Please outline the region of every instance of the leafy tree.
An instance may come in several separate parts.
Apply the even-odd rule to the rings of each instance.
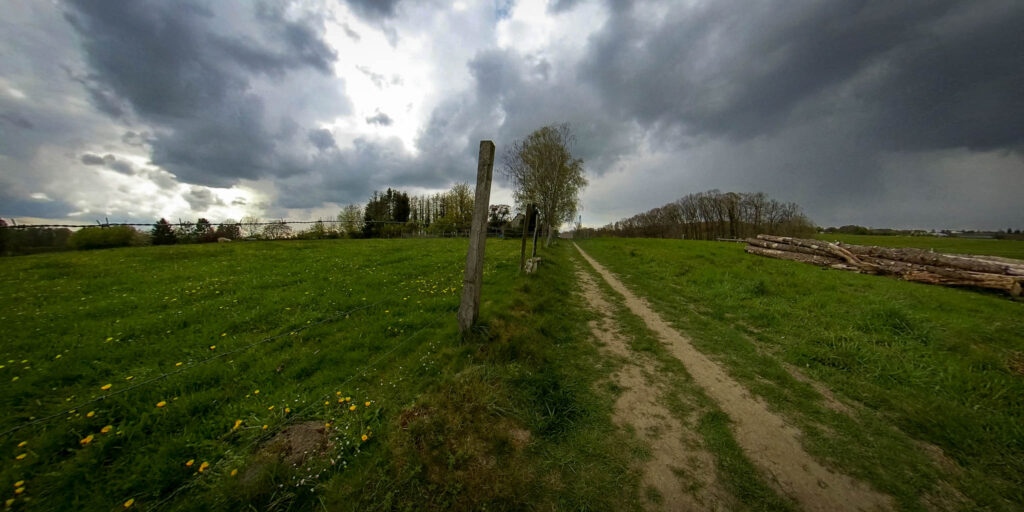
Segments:
[[[529,203],[536,204],[547,230],[546,246],[550,245],[553,231],[564,222],[571,220],[578,208],[580,191],[587,185],[582,159],[573,157],[571,150],[575,140],[570,124],[543,126],[522,140],[513,142],[504,155],[504,174],[513,183],[515,201],[522,207]]]
[[[236,221],[232,219],[227,219],[218,225],[214,233],[214,238],[216,239],[225,238],[233,240],[237,239],[241,237],[241,225]]]
[[[177,243],[177,238],[171,226],[166,219],[161,218],[154,226],[151,232],[152,245],[172,245]]]
[[[349,204],[343,208],[337,217],[340,231],[350,237],[355,236],[363,230],[364,222],[362,209],[359,205],[353,204]]]
[[[488,222],[492,228],[497,228],[508,222],[510,219],[511,211],[511,207],[505,204],[489,205],[489,215]]]
[[[200,243],[216,242],[216,237],[215,232],[210,221],[204,218],[200,218],[196,223],[193,229],[194,229],[193,236],[196,241]]]

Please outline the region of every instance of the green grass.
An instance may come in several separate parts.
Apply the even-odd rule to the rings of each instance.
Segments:
[[[1004,296],[911,283],[747,255],[740,244],[667,240],[623,239],[593,239],[579,242],[582,247],[626,282],[668,320],[692,338],[696,347],[724,364],[729,373],[803,431],[806,449],[835,468],[863,479],[895,497],[902,509],[920,509],[937,502],[946,507],[1013,509],[1024,500],[1024,373],[1024,304]],[[828,386],[853,412],[849,414],[831,409],[811,386],[791,376],[790,367]],[[928,456],[917,441],[935,444],[962,469],[952,469]],[[705,435],[718,429],[712,419],[701,428]],[[960,504],[957,491],[968,500]]]
[[[836,241],[859,245],[870,245],[901,248],[915,248],[928,249],[946,253],[988,255],[1020,259],[1024,260],[1024,241],[1017,240],[975,239],[948,237],[916,236],[885,236],[834,234],[823,234],[815,235],[819,240]]]
[[[488,241],[481,326],[465,339],[456,332],[455,317],[466,251],[466,240],[340,240],[133,248],[6,258],[0,277],[0,380],[1,431],[53,414],[60,416],[0,438],[2,497],[19,510],[112,510],[131,498],[143,510],[295,510],[520,509],[526,507],[590,510],[634,510],[638,501],[638,477],[631,465],[637,449],[609,420],[614,396],[596,385],[613,369],[586,339],[586,313],[571,292],[574,286],[563,246],[548,250],[539,275],[519,275],[517,241]],[[276,435],[302,423],[329,424],[329,447],[297,468],[283,462]],[[119,391],[124,391],[65,414],[64,409]],[[23,480],[25,492],[15,495],[13,483]],[[128,389],[170,372],[170,376]]]

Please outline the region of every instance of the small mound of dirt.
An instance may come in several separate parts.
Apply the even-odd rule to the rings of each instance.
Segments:
[[[316,421],[310,421],[288,427],[279,433],[265,445],[261,451],[262,454],[271,456],[293,466],[300,466],[311,457],[324,454],[330,447],[329,437],[323,423]]]

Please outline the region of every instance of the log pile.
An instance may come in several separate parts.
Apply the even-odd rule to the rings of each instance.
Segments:
[[[891,248],[826,242],[818,240],[762,235],[747,239],[746,253],[813,264],[819,266],[868,274],[886,275],[909,281],[950,286],[972,287],[1001,290],[1015,297],[1021,296],[1024,279],[1024,261],[990,256],[936,253],[928,250],[909,248]]]

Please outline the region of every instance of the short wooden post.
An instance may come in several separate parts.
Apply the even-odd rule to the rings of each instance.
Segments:
[[[487,230],[487,220],[495,147],[492,141],[485,140],[480,142],[478,161],[478,169],[471,230],[460,307],[457,315],[460,332],[466,332],[478,319],[480,304],[485,246]]]

